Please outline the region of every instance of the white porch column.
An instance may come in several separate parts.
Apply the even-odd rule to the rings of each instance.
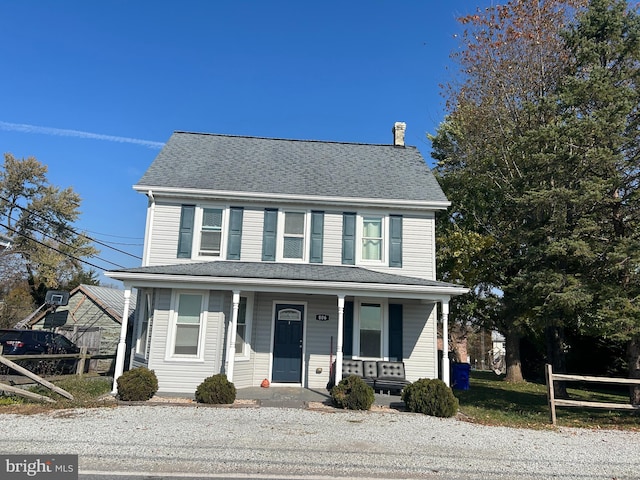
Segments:
[[[442,369],[442,379],[444,383],[448,386],[450,386],[450,364],[448,352],[449,348],[448,343],[448,323],[449,305],[448,300],[441,302],[442,310],[442,330],[443,346]]]
[[[336,354],[335,369],[334,374],[335,384],[339,383],[342,378],[343,348],[343,334],[344,312],[345,296],[338,296],[338,316],[337,329],[338,327],[336,346]]]
[[[227,379],[231,382],[233,381],[234,365],[236,350],[237,326],[240,298],[240,291],[233,291],[233,296],[232,303],[233,301],[231,323],[229,327],[229,333],[227,353]]]
[[[117,392],[117,380],[122,374],[124,370],[124,364],[126,353],[126,338],[128,325],[131,291],[131,287],[125,284],[124,297],[124,303],[121,326],[120,339],[117,347],[116,360],[114,370],[112,393],[114,396]]]

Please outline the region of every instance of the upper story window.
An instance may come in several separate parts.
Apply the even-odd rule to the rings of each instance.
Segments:
[[[202,208],[202,217],[200,237],[200,243],[199,254],[202,256],[221,256],[222,235],[223,223],[223,210],[219,208]]]
[[[262,261],[269,261],[322,263],[323,259],[324,231],[324,211],[292,211],[286,210],[282,211],[268,208],[264,212],[262,248]]]
[[[304,259],[305,233],[305,213],[301,212],[292,212],[284,211],[284,225],[282,245],[282,257],[285,259]]]
[[[382,261],[383,259],[384,238],[383,233],[383,226],[384,224],[382,216],[362,216],[362,243],[361,256],[362,260]]]
[[[182,205],[180,218],[177,257],[182,258],[213,257],[225,257],[229,260],[241,260],[241,255],[243,216],[243,207],[220,207],[205,205]]]
[[[387,265],[391,267],[402,267],[403,217],[399,215],[385,215],[372,213],[360,214],[345,212],[343,216],[342,235],[342,263],[346,265],[365,264],[374,264]]]

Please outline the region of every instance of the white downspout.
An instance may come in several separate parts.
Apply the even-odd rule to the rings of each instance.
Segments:
[[[148,190],[147,195],[149,200],[147,214],[145,234],[144,239],[142,266],[148,266],[149,264],[151,244],[151,240],[153,224],[154,220],[155,206],[156,202],[152,190]]]
[[[234,365],[236,350],[237,326],[240,298],[240,291],[233,291],[233,302],[231,323],[229,327],[230,335],[229,334],[227,353],[227,373],[226,373],[228,381],[233,382]]]
[[[442,330],[443,346],[442,369],[442,379],[444,383],[448,386],[450,386],[450,364],[448,352],[449,348],[448,343],[448,323],[449,305],[448,300],[441,302],[442,310]]]
[[[114,396],[117,392],[117,380],[122,374],[124,370],[124,364],[126,353],[126,340],[128,325],[131,291],[131,287],[125,284],[124,297],[124,305],[121,326],[120,338],[117,349],[116,358],[113,381],[112,393]]]
[[[336,346],[336,354],[335,369],[334,374],[335,384],[338,384],[342,377],[343,349],[343,334],[344,312],[345,296],[338,296],[338,322],[337,329],[338,327]]]

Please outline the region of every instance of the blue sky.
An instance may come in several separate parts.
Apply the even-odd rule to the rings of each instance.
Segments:
[[[406,142],[419,148],[429,163],[430,146],[425,134],[434,133],[445,114],[439,84],[449,79],[450,54],[458,45],[453,36],[462,29],[455,18],[491,4],[491,0],[417,0],[287,1],[125,0],[95,1],[3,0],[0,5],[3,40],[0,44],[0,150],[20,158],[33,156],[48,167],[50,182],[63,188],[70,186],[82,196],[81,218],[75,226],[99,241],[141,257],[147,198],[132,189],[174,130],[254,136],[390,144],[393,122],[407,122]],[[140,260],[100,245],[101,254],[90,261],[105,270],[140,265]]]

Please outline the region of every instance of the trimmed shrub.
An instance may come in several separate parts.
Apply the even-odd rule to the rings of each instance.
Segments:
[[[205,379],[197,388],[195,394],[195,398],[197,402],[211,404],[232,404],[236,398],[236,389],[233,383],[228,380],[225,374],[216,374]]]
[[[451,417],[456,414],[459,406],[458,399],[454,396],[453,392],[442,380],[436,379],[419,379],[419,380],[405,387],[402,392],[401,397],[409,411],[439,417]]]
[[[153,370],[150,370],[145,367],[140,367],[124,372],[117,380],[117,389],[119,399],[125,401],[146,401],[153,397],[158,389],[158,383],[157,378]]]
[[[369,410],[373,404],[375,399],[373,388],[366,384],[363,379],[355,375],[350,375],[342,380],[330,390],[331,397],[335,406],[345,409],[358,410]]]

